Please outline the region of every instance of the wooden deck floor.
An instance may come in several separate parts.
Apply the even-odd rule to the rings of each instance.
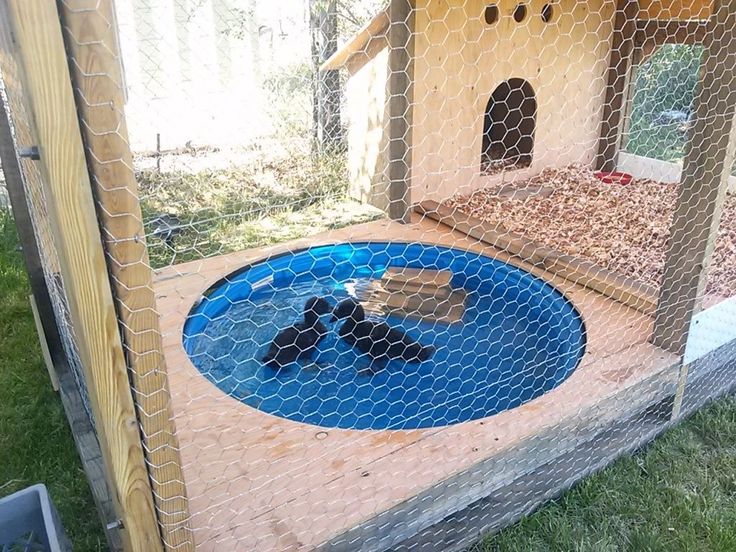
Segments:
[[[520,407],[484,419],[440,428],[400,431],[365,431],[329,429],[298,423],[263,413],[225,395],[197,371],[184,351],[181,339],[184,321],[194,302],[216,281],[244,265],[275,253],[318,244],[374,239],[437,243],[480,252],[523,267],[503,253],[429,220],[415,217],[413,224],[402,225],[386,221],[373,222],[298,241],[175,266],[158,272],[156,283],[158,306],[161,316],[175,418],[180,442],[197,550],[251,550],[260,552],[315,549],[360,526],[378,533],[403,530],[376,526],[378,513],[407,509],[407,519],[436,522],[447,514],[447,500],[422,505],[419,512],[410,499],[449,480],[463,482],[463,476],[485,460],[524,449],[520,445],[536,440],[528,461],[511,463],[493,475],[500,482],[515,470],[531,469],[555,448],[569,446],[583,429],[650,403],[654,395],[677,385],[677,358],[647,343],[652,323],[648,316],[582,287],[534,269],[528,271],[544,277],[567,295],[580,311],[587,325],[588,347],[579,368],[560,387]],[[445,499],[452,494],[457,509],[475,500],[493,482],[486,477],[475,484],[469,476],[468,487],[443,492]],[[345,550],[361,550],[358,544]]]

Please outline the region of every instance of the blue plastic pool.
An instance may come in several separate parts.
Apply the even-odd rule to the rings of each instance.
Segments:
[[[458,249],[414,243],[370,242],[315,247],[271,258],[244,268],[215,285],[192,310],[184,328],[184,346],[196,368],[227,395],[270,414],[318,426],[359,429],[409,429],[442,426],[482,418],[521,405],[555,388],[575,370],[585,348],[585,331],[581,317],[566,298],[551,286],[522,270],[492,258]],[[312,295],[322,295],[334,303],[347,296],[365,279],[380,278],[388,265],[452,270],[454,287],[463,287],[468,294],[462,323],[447,324],[388,316],[389,324],[400,326],[422,342],[438,348],[432,359],[418,365],[392,361],[373,377],[363,373],[370,362],[337,337],[337,326],[324,319],[332,331],[320,345],[313,360],[277,371],[264,367],[259,360],[278,331],[300,317],[305,300]]]

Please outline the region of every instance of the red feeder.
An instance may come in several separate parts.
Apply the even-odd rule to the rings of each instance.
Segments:
[[[596,171],[594,174],[598,179],[604,183],[609,184],[629,185],[633,180],[633,176],[627,173],[621,172],[612,172]]]

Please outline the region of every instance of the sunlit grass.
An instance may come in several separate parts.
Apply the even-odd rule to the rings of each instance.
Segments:
[[[40,350],[28,298],[29,290],[21,255],[17,250],[17,240],[13,223],[7,212],[0,211],[0,497],[37,483],[43,483],[47,486],[69,536],[75,544],[74,551],[92,551],[106,549],[105,538],[59,397],[52,389]]]

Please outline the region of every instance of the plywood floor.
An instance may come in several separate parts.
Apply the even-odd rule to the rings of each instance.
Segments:
[[[391,508],[400,509],[408,499],[492,456],[501,455],[551,428],[618,414],[648,402],[658,386],[677,384],[677,359],[647,343],[652,322],[649,317],[589,290],[528,267],[530,272],[546,277],[572,300],[585,319],[588,333],[588,348],[579,368],[558,388],[520,407],[483,419],[441,428],[401,431],[366,431],[327,429],[282,419],[251,408],[224,394],[197,371],[186,355],[181,340],[184,321],[194,302],[216,281],[244,265],[275,253],[318,244],[371,239],[429,242],[468,249],[509,261],[507,255],[429,220],[415,218],[412,224],[402,225],[387,221],[373,222],[293,242],[180,265],[159,271],[156,286],[173,402],[197,550],[243,550],[260,552],[313,549],[359,525],[369,527],[374,516]]]

